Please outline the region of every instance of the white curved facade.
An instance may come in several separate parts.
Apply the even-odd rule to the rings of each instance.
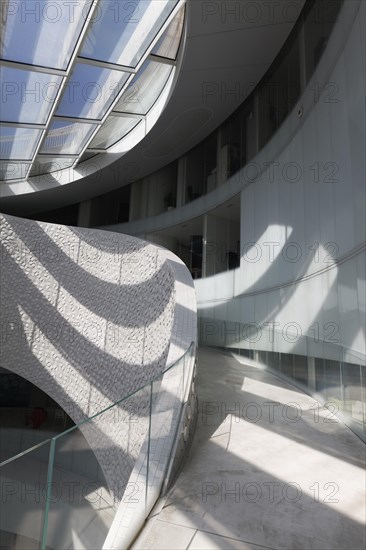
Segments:
[[[1,366],[27,379],[51,396],[77,423],[96,414],[145,386],[178,360],[196,339],[195,295],[189,273],[180,260],[169,252],[132,237],[117,235],[113,239],[108,233],[48,224],[7,216],[2,216],[2,315],[3,340],[1,358]],[[95,423],[83,424],[80,428],[96,455],[115,501],[120,500],[148,429],[150,396],[147,390],[127,403],[123,402],[113,409],[113,414],[105,414]],[[116,421],[117,408],[125,417],[130,411],[139,418],[137,425]]]
[[[298,104],[272,139],[227,186],[240,190],[240,230],[241,264],[238,269],[197,281],[196,285],[200,314],[203,318],[233,323],[229,330],[235,330],[234,323],[252,324],[254,334],[239,339],[236,344],[251,344],[257,349],[312,355],[342,360],[336,346],[365,355],[365,208],[365,161],[362,145],[365,141],[363,28],[364,2],[347,2],[330,38],[327,50]],[[211,338],[218,345],[228,343],[230,335],[223,341],[218,330]],[[318,88],[322,91],[314,102],[314,93]],[[302,118],[298,119],[298,108],[303,110]],[[321,346],[322,341],[335,345]],[[249,183],[248,175],[257,180]],[[273,330],[275,338],[268,338]]]

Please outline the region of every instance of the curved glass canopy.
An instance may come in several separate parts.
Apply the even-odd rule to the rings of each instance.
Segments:
[[[137,127],[147,127],[146,118],[159,98],[172,80],[183,29],[185,0],[78,0],[74,2],[67,0],[15,0],[2,3],[2,17],[0,22],[1,92],[0,129],[0,180],[13,182],[75,166],[82,161],[114,147]]]

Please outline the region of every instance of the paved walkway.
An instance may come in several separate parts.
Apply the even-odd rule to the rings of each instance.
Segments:
[[[236,358],[210,349],[200,349],[198,359],[198,380],[199,414],[197,430],[189,456],[182,472],[168,497],[153,514],[133,548],[138,549],[201,549],[330,549],[351,550],[364,548],[365,489],[365,474],[364,470],[365,448],[362,442],[348,429],[310,397],[272,375],[262,370],[249,360]]]

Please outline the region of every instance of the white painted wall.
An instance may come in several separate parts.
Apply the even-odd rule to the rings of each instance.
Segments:
[[[341,347],[365,354],[365,156],[365,99],[365,2],[346,2],[325,53],[299,104],[267,146],[251,161],[253,173],[258,169],[259,179],[250,185],[245,182],[248,166],[242,172],[241,211],[241,265],[240,269],[195,282],[200,318],[216,323],[205,330],[207,343],[313,355],[354,361]],[[264,332],[259,339],[251,335],[252,343],[242,338],[242,326],[252,322]],[[272,340],[264,323],[269,323],[278,332]],[[297,111],[301,105],[305,111],[299,126]],[[318,100],[314,101],[315,86],[321,90]],[[328,344],[317,343],[325,339]],[[284,148],[278,152],[281,142]]]

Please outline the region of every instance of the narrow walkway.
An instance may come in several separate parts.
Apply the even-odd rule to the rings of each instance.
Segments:
[[[133,548],[154,550],[161,549],[281,549],[352,550],[364,548],[365,491],[365,474],[364,470],[365,448],[362,442],[327,410],[322,408],[316,401],[285,382],[255,366],[250,360],[236,358],[210,349],[199,349],[197,386],[199,402],[199,414],[197,430],[189,456],[182,472],[160,511],[153,514]]]

